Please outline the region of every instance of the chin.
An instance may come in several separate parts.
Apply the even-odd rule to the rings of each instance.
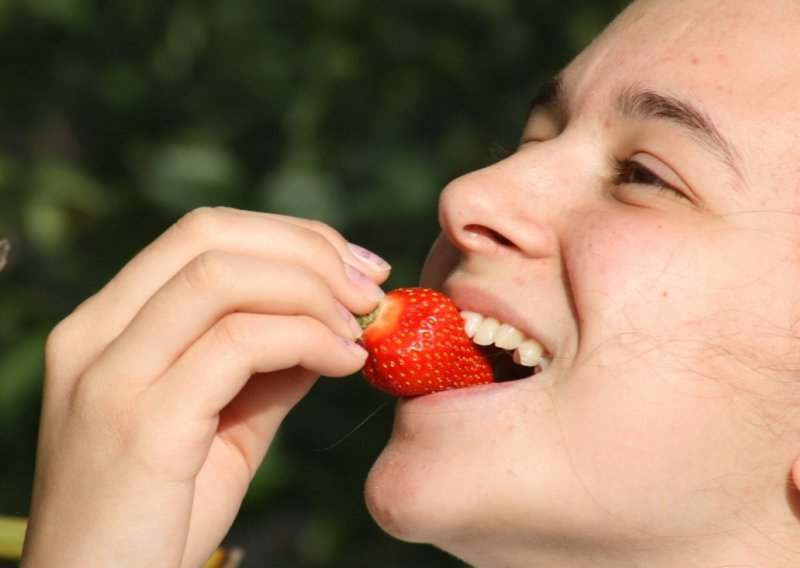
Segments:
[[[475,484],[471,479],[461,451],[447,448],[438,435],[444,434],[441,429],[432,429],[429,425],[397,418],[390,441],[373,466],[366,481],[365,498],[368,509],[377,524],[391,536],[407,542],[431,544],[448,551],[452,543],[459,540],[463,531],[475,526],[473,512],[477,499],[474,490]],[[466,474],[453,478],[453,471],[461,471]]]
[[[368,509],[374,519],[383,530],[395,538],[408,542],[438,544],[444,534],[448,533],[447,511],[453,505],[447,502],[454,499],[454,490],[442,492],[441,485],[430,478],[436,465],[420,463],[408,441],[404,441],[401,434],[395,433],[369,473],[365,489],[365,498]]]
[[[490,552],[481,534],[477,534],[475,528],[481,524],[476,522],[468,500],[459,499],[463,492],[451,484],[439,482],[430,483],[424,474],[436,472],[423,466],[419,461],[410,463],[402,449],[398,449],[390,442],[371,470],[366,483],[365,497],[368,510],[381,529],[394,538],[410,543],[431,545],[473,565],[491,565],[484,556]],[[478,557],[474,555],[476,545],[482,551]]]
[[[372,517],[382,530],[395,538],[409,542],[428,543],[432,540],[428,535],[424,526],[427,519],[426,508],[420,504],[420,490],[405,476],[402,461],[392,457],[392,450],[386,449],[373,466],[366,481],[365,494],[366,505]]]
[[[501,385],[485,385],[404,400],[399,403],[391,438],[370,472],[366,483],[365,498],[368,509],[379,526],[390,535],[403,541],[430,544],[463,558],[465,554],[462,544],[488,541],[480,531],[494,532],[486,520],[504,516],[491,511],[491,503],[507,502],[509,498],[503,484],[487,483],[496,473],[502,458],[496,454],[503,450],[493,432],[508,431],[509,425],[493,416],[498,408],[513,409],[510,389]],[[518,413],[510,412],[504,419],[512,423]],[[476,461],[476,454],[485,457]]]
[[[546,391],[534,379],[455,390],[401,401],[398,406],[392,436],[368,476],[365,491],[366,504],[376,523],[388,534],[403,541],[433,545],[473,565],[499,566],[513,564],[512,558],[545,558],[549,566],[554,544],[561,546],[601,529],[608,530],[607,511],[590,514],[592,499],[586,500],[585,488],[578,478],[573,480],[574,468],[560,436],[557,421],[549,419]],[[535,416],[542,420],[529,422]]]
[[[472,566],[523,566],[532,565],[528,560],[541,557],[528,549],[539,539],[532,533],[520,538],[516,527],[510,527],[506,522],[494,523],[497,519],[474,485],[465,479],[445,479],[443,463],[426,462],[424,454],[410,455],[415,451],[408,442],[394,436],[371,470],[366,483],[365,498],[370,513],[380,528],[391,536],[405,542],[432,545]],[[535,565],[554,565],[550,563],[539,564]]]

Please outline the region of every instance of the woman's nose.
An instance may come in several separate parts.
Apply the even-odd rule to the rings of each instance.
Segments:
[[[476,254],[502,254],[536,258],[542,258],[556,254],[558,245],[557,236],[551,221],[554,212],[547,210],[549,200],[538,190],[529,188],[531,180],[515,174],[515,166],[500,163],[463,176],[450,183],[442,192],[439,205],[440,223],[449,240],[464,252]]]

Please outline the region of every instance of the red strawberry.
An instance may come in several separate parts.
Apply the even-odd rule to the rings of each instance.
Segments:
[[[493,382],[492,368],[486,356],[465,333],[463,321],[457,308],[450,298],[435,290],[422,288],[401,288],[388,293],[374,312],[358,319],[365,330],[361,342],[369,353],[363,372],[368,381],[378,388],[396,396],[406,397]]]

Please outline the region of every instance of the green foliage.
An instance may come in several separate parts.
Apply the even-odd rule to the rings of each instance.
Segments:
[[[173,1],[6,0],[0,4],[0,234],[14,246],[8,265],[0,275],[0,449],[3,466],[0,488],[0,514],[25,514],[30,486],[42,370],[42,345],[49,329],[104,282],[130,257],[183,213],[199,205],[228,205],[324,219],[355,241],[388,258],[396,268],[389,286],[413,284],[436,227],[435,205],[439,190],[453,177],[491,162],[496,151],[514,147],[534,90],[594,36],[622,5],[622,0],[438,0],[277,0]],[[360,484],[390,430],[391,406],[357,378],[324,381],[293,414],[252,488],[230,540],[248,547],[251,565],[290,566],[442,566],[459,564],[432,549],[395,542],[380,533],[364,511]]]

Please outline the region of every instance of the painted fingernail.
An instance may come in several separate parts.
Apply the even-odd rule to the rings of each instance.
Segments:
[[[363,261],[372,268],[379,271],[387,271],[391,269],[391,265],[381,257],[370,251],[360,246],[353,243],[348,243],[348,246],[351,252],[359,259]]]
[[[363,333],[363,329],[359,324],[354,315],[344,306],[337,301],[336,306],[342,318],[348,325],[356,338],[360,337]]]
[[[354,341],[347,338],[341,336],[337,336],[343,345],[352,353],[357,357],[361,359],[365,359],[368,355],[367,351],[360,345]]]
[[[367,297],[372,300],[377,301],[381,300],[385,295],[382,289],[375,283],[371,280],[363,273],[351,265],[345,263],[344,265],[347,276],[362,292]]]

